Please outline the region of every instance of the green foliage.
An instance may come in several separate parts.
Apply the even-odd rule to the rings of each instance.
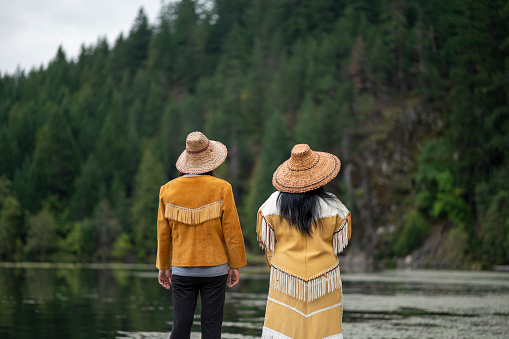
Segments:
[[[465,262],[465,258],[467,254],[468,246],[468,235],[466,231],[460,227],[454,227],[450,232],[445,245],[446,251],[445,262],[447,262],[454,268],[463,268],[462,264],[466,263]]]
[[[23,218],[20,204],[13,194],[10,181],[4,177],[0,177],[0,260],[15,260],[21,257],[21,251],[20,247],[23,234]]]
[[[164,170],[155,145],[154,141],[148,139],[135,179],[135,184],[131,210],[131,218],[133,226],[133,237],[136,247],[138,256],[141,260],[156,247],[156,237],[154,236],[158,204],[158,193],[160,188],[165,182]]]
[[[31,171],[32,176],[30,179],[31,186],[27,200],[39,202],[51,195],[56,196],[59,198],[68,198],[72,189],[74,179],[78,172],[81,164],[81,158],[73,136],[65,118],[61,111],[57,109],[50,112],[49,120],[41,127],[37,134],[36,141],[36,146],[33,155],[33,159]],[[36,202],[35,207],[39,207]]]
[[[255,249],[254,218],[257,208],[272,191],[271,176],[277,165],[288,158],[292,143],[309,143],[313,149],[338,154],[349,150],[351,162],[368,142],[362,139],[381,122],[393,123],[387,112],[401,111],[401,115],[412,115],[407,106],[416,102],[434,126],[428,141],[414,147],[419,164],[414,176],[416,205],[395,242],[394,251],[401,254],[412,251],[426,234],[423,219],[450,227],[451,263],[469,258],[482,258],[483,264],[508,264],[507,187],[509,111],[507,75],[509,71],[509,6],[503,1],[413,1],[359,0],[344,2],[330,0],[276,1],[217,0],[210,2],[185,0],[163,3],[158,21],[150,24],[143,10],[139,11],[127,36],[121,34],[111,46],[103,37],[94,45],[82,47],[78,60],[69,60],[60,47],[47,68],[0,76],[0,178],[0,196],[0,253],[2,260],[50,260],[58,253],[58,260],[122,260],[137,257],[147,261],[155,252],[155,215],[158,188],[177,173],[174,164],[184,148],[186,134],[197,129],[226,144],[230,152],[226,164],[218,169],[219,174],[232,183],[249,247]],[[400,218],[389,210],[380,212],[382,219]],[[369,196],[370,186],[355,191]],[[379,253],[390,253],[389,242],[385,246]],[[359,234],[366,239],[374,234]]]
[[[75,180],[73,194],[71,202],[71,208],[73,219],[77,220],[81,220],[89,215],[89,211],[93,210],[98,202],[105,194],[105,185],[102,172],[97,163],[97,162],[92,154],[81,168],[82,172]]]
[[[319,110],[314,105],[310,96],[306,96],[300,109],[294,134],[296,143],[308,143],[312,149],[316,150],[323,149],[323,142],[324,138],[322,136],[322,124],[324,124],[324,119],[319,116]]]
[[[421,191],[417,196],[417,202],[420,207],[428,210],[431,216],[436,218],[445,216],[457,226],[465,227],[472,221],[471,217],[470,208],[465,200],[463,196],[465,192],[461,187],[456,186],[456,181],[450,170],[455,168],[454,160],[449,158],[451,155],[447,143],[443,140],[438,140],[433,142],[428,142],[423,149],[419,158],[419,167],[415,177],[417,186],[422,185],[427,189]]]
[[[113,245],[112,250],[112,254],[115,259],[124,259],[129,253],[133,248],[129,235],[125,233],[121,233],[116,240]]]
[[[139,11],[129,35],[129,37],[126,42],[126,47],[125,54],[127,57],[127,67],[134,74],[147,58],[149,51],[149,46],[152,36],[151,28],[148,23],[148,20],[142,8]]]
[[[416,210],[412,210],[406,215],[407,219],[402,230],[393,247],[394,253],[398,256],[403,256],[407,254],[412,250],[419,247],[422,243],[424,239],[428,236],[429,232],[429,226],[423,214]]]
[[[52,259],[52,254],[56,251],[58,236],[56,232],[57,225],[55,219],[47,207],[45,207],[36,214],[30,217],[28,225],[29,226],[25,248],[27,259],[35,261],[46,261]]]
[[[114,242],[120,234],[122,229],[120,224],[108,200],[104,199],[98,205],[94,213],[94,216],[92,220],[92,229],[94,237],[96,240],[96,250],[94,253],[97,260],[102,261],[108,261],[111,257],[112,250]]]
[[[246,239],[252,247],[256,247],[256,213],[261,205],[275,190],[272,184],[272,176],[278,165],[289,158],[289,137],[284,122],[280,113],[276,111],[266,123],[263,135],[263,146],[251,179],[248,192],[241,210],[243,232]]]
[[[75,261],[84,261],[85,257],[85,241],[83,232],[83,227],[81,222],[77,222],[72,225],[71,231],[69,232],[65,238],[61,238],[59,242],[59,251],[64,258],[67,256],[66,260]],[[64,260],[63,258],[59,260]]]
[[[494,264],[504,264],[509,262],[509,188],[507,181],[507,169],[495,172],[488,182],[480,183],[476,188],[476,207],[480,214],[480,222],[482,230],[481,240],[482,252],[482,261],[485,265]]]

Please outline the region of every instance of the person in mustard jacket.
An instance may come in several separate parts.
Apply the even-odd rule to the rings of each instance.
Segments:
[[[280,339],[284,338],[303,339],[342,339],[342,289],[338,256],[348,244],[351,233],[351,214],[339,199],[323,187],[337,175],[340,169],[340,160],[330,153],[313,151],[307,144],[298,144],[293,147],[290,158],[277,168],[273,176],[272,182],[277,191],[272,194],[259,209],[257,217],[257,232],[260,243],[265,248],[267,263],[270,267],[270,285],[262,334],[262,339]]]
[[[239,281],[239,268],[247,264],[243,237],[231,185],[226,181],[214,176],[212,171],[224,162],[227,155],[227,147],[218,141],[209,140],[202,132],[191,132],[186,139],[186,148],[177,160],[176,166],[182,175],[164,185],[160,188],[157,227],[157,238],[158,242],[156,266],[159,270],[158,282],[165,288],[172,290],[173,315],[173,325],[170,339],[189,338],[198,296],[201,295],[201,331],[203,339],[220,338],[226,285],[233,288]]]

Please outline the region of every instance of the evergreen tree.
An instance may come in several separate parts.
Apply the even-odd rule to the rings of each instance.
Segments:
[[[100,200],[100,199],[104,197],[106,189],[103,174],[94,156],[92,154],[87,160],[82,167],[82,171],[75,181],[71,205],[72,216],[74,220],[81,220],[90,215],[90,211],[92,211]]]
[[[175,26],[175,53],[176,55],[174,67],[173,82],[176,90],[182,93],[186,93],[189,89],[193,87],[200,73],[201,69],[200,58],[205,39],[200,35],[201,33],[197,25],[198,17],[195,10],[195,2],[192,0],[183,0],[177,4]]]
[[[6,177],[13,185],[0,209],[4,237],[9,237],[9,261],[22,257],[20,249],[23,244],[30,260],[44,252],[47,260],[57,252],[60,258],[102,260],[130,258],[132,245],[142,258],[154,250],[149,225],[151,201],[162,183],[146,180],[151,176],[176,177],[175,163],[189,131],[202,130],[210,137],[228,145],[228,162],[217,171],[232,184],[251,246],[254,242],[253,214],[270,190],[271,161],[279,157],[269,152],[270,143],[285,142],[269,135],[269,123],[275,118],[280,132],[289,130],[289,140],[311,144],[311,148],[339,154],[344,150],[356,155],[347,157],[353,167],[362,166],[363,175],[349,171],[347,187],[352,193],[352,208],[362,208],[361,225],[365,218],[376,220],[407,220],[400,230],[372,247],[382,254],[413,252],[427,233],[422,220],[449,235],[450,252],[443,258],[458,263],[468,258],[482,261],[483,265],[507,264],[506,190],[509,145],[508,37],[509,8],[503,0],[490,1],[352,0],[347,2],[302,0],[220,0],[210,1],[183,0],[163,3],[158,21],[152,26],[141,8],[127,36],[120,34],[111,47],[103,36],[94,44],[82,47],[77,61],[69,59],[61,46],[47,67],[0,75],[0,177]],[[394,212],[374,198],[367,210],[362,195],[391,197],[416,196],[416,204],[410,197]],[[390,175],[397,185],[385,184],[377,166]],[[51,241],[35,238],[45,227],[51,231]],[[380,235],[361,230],[360,238],[378,239]],[[42,221],[22,216],[39,212]],[[141,145],[141,138],[151,138],[154,145]],[[148,162],[160,163],[150,171]],[[392,160],[377,161],[388,154]],[[412,181],[415,192],[408,191]]]
[[[309,94],[305,99],[299,112],[298,119],[294,134],[296,143],[304,143],[309,145],[313,149],[318,151],[324,149],[323,144],[324,140],[322,132],[322,125],[323,121],[319,114],[319,110],[315,106]]]
[[[56,231],[56,223],[55,219],[46,206],[36,214],[30,217],[29,222],[29,227],[26,241],[25,250],[28,260],[45,261],[51,259],[51,256],[56,249],[56,246],[58,237]]]
[[[182,127],[183,120],[179,116],[179,108],[173,103],[169,103],[166,107],[161,118],[158,141],[158,148],[162,164],[167,177],[170,178],[178,176],[178,172],[175,167],[176,160],[184,148],[185,148],[183,140],[185,140],[186,135]]]
[[[144,12],[143,8],[139,8],[138,14],[130,31],[129,37],[125,40],[126,46],[125,54],[127,57],[127,66],[134,75],[138,69],[145,62],[148,57],[150,43],[152,36],[152,30],[148,23],[148,20]]]
[[[5,126],[0,125],[0,173],[11,178],[13,177],[15,167],[14,166],[13,149],[13,145],[12,140],[10,134],[8,130]]]
[[[290,139],[284,122],[282,116],[279,112],[275,112],[267,121],[264,127],[262,149],[250,181],[243,208],[242,209],[242,217],[243,233],[251,248],[256,248],[256,215],[257,211],[261,205],[275,190],[272,184],[272,177],[274,172],[281,163],[289,158],[290,152]]]
[[[92,220],[93,234],[96,238],[96,248],[95,255],[97,259],[103,262],[109,260],[112,256],[112,250],[114,242],[121,233],[121,227],[110,204],[107,199],[103,199],[98,205],[94,212],[94,216]]]
[[[159,189],[165,182],[164,170],[155,145],[154,141],[150,140],[145,142],[143,154],[134,181],[135,184],[131,207],[131,216],[133,227],[133,237],[136,250],[140,259],[145,259],[147,254],[156,252],[156,230],[155,226],[158,207],[158,195]]]
[[[50,116],[48,122],[43,125],[37,134],[36,143],[32,163],[30,183],[32,183],[30,198],[31,202],[30,206],[34,206],[33,202],[39,202],[48,196],[53,195],[60,199],[67,199],[72,189],[74,180],[79,170],[81,163],[80,155],[77,149],[75,141],[65,118],[59,109],[55,109],[50,112]]]
[[[19,202],[13,195],[11,182],[6,177],[0,177],[0,256],[1,260],[6,261],[19,260],[21,257],[21,251],[23,232],[22,226],[23,220],[21,207]]]

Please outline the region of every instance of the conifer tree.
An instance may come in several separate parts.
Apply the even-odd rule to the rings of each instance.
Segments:
[[[7,176],[12,178],[15,168],[13,160],[14,160],[13,153],[13,145],[12,140],[10,134],[8,130],[5,126],[0,125],[0,174]]]
[[[163,166],[158,154],[154,140],[145,141],[143,154],[134,181],[134,193],[132,198],[131,211],[131,218],[133,226],[133,237],[136,251],[140,259],[146,258],[147,254],[156,252],[156,229],[155,225],[158,207],[158,195],[160,187],[166,183]]]
[[[296,143],[304,143],[309,145],[311,149],[318,150],[324,149],[323,144],[324,140],[322,132],[323,131],[322,126],[323,122],[322,118],[319,114],[319,110],[315,106],[310,96],[308,94],[304,100],[298,114],[298,120],[295,129],[294,136]]]
[[[112,253],[111,253],[114,242],[121,233],[121,227],[109,202],[107,199],[103,199],[98,205],[94,213],[94,217],[92,221],[93,228],[95,232],[97,245],[96,248],[95,255],[97,259],[104,262],[108,260],[112,257]]]
[[[94,156],[92,154],[87,160],[82,167],[82,171],[75,181],[71,205],[72,216],[74,220],[81,220],[89,216],[91,211],[95,208],[100,199],[104,197],[106,189],[105,184],[106,184],[101,170]]]
[[[129,37],[126,40],[126,48],[127,64],[132,74],[135,74],[138,69],[146,60],[148,56],[150,43],[152,36],[152,30],[148,23],[148,20],[143,8],[139,8],[138,14],[130,31]]]
[[[41,127],[37,134],[36,145],[34,152],[32,164],[32,177],[30,181],[33,185],[31,188],[31,199],[38,202],[51,195],[61,198],[67,199],[72,191],[73,183],[81,164],[81,158],[76,146],[75,140],[72,134],[66,119],[59,109],[55,109],[50,112],[50,116],[48,122]]]
[[[21,250],[22,240],[24,236],[22,227],[23,219],[22,212],[20,204],[13,194],[11,182],[5,177],[0,177],[0,256],[1,260],[6,261],[19,260],[21,256]]]
[[[38,261],[47,261],[56,249],[56,246],[58,237],[56,231],[56,222],[48,207],[45,207],[34,215],[29,218],[29,227],[26,240],[25,251],[28,259]]]
[[[261,205],[275,190],[272,184],[272,177],[274,172],[281,163],[289,158],[290,152],[290,139],[284,122],[282,116],[279,112],[274,112],[267,121],[264,127],[262,143],[262,149],[251,178],[242,211],[242,222],[244,235],[252,248],[256,248],[256,215],[257,211]]]
[[[506,1],[370,0],[333,1],[293,0],[218,0],[210,1],[182,0],[163,4],[159,20],[152,26],[141,8],[128,35],[120,35],[110,47],[104,36],[89,46],[83,45],[77,62],[69,58],[61,46],[47,67],[0,75],[0,174],[13,183],[6,215],[40,215],[63,240],[58,250],[62,258],[81,257],[112,259],[107,251],[115,247],[116,258],[126,258],[131,242],[143,256],[153,250],[141,227],[149,217],[144,211],[157,187],[150,187],[139,178],[149,177],[150,170],[140,160],[148,148],[157,153],[156,161],[162,164],[164,177],[176,177],[175,161],[182,150],[187,133],[199,130],[230,148],[226,164],[218,169],[220,175],[231,182],[244,219],[251,223],[253,210],[270,188],[269,172],[263,172],[275,155],[265,158],[269,125],[276,110],[281,131],[289,129],[291,141],[309,143],[313,149],[337,153],[342,145],[352,151],[351,161],[379,156],[371,152],[384,146],[368,142],[394,137],[386,134],[403,127],[413,144],[403,146],[409,150],[400,160],[402,181],[416,184],[418,206],[403,204],[396,213],[374,206],[370,213],[382,218],[399,219],[416,210],[431,224],[439,218],[436,224],[450,232],[451,258],[462,261],[465,255],[482,260],[483,264],[507,263],[508,232],[503,221],[509,218],[504,211],[509,148],[508,69],[508,32],[509,12]],[[21,219],[15,252],[30,238],[24,249],[32,259],[45,247],[27,230],[39,227],[29,217]],[[401,253],[414,250],[420,241],[409,241],[416,224],[401,224],[401,231],[394,235],[394,245],[385,239],[380,253],[390,253],[399,240]],[[101,220],[107,220],[115,231],[106,233],[102,254],[96,253]],[[392,187],[380,190],[379,180],[367,180],[368,190],[375,192],[389,190],[400,197],[403,193]],[[153,138],[156,146],[141,145],[140,139]],[[386,150],[396,158],[403,155],[390,150],[393,143]],[[50,245],[45,252],[48,259],[54,252]],[[370,177],[370,165],[363,165]],[[249,232],[250,246],[255,237]],[[82,238],[83,248],[76,247]]]

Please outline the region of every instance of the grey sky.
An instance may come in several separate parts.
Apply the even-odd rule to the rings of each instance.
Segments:
[[[0,74],[13,74],[18,66],[27,71],[42,64],[45,68],[49,61],[55,56],[59,45],[62,45],[68,58],[77,58],[82,44],[88,45],[96,44],[98,37],[106,37],[111,46],[121,32],[128,33],[140,7],[143,7],[151,24],[155,23],[158,14],[161,7],[161,0],[14,0],[0,0]]]

